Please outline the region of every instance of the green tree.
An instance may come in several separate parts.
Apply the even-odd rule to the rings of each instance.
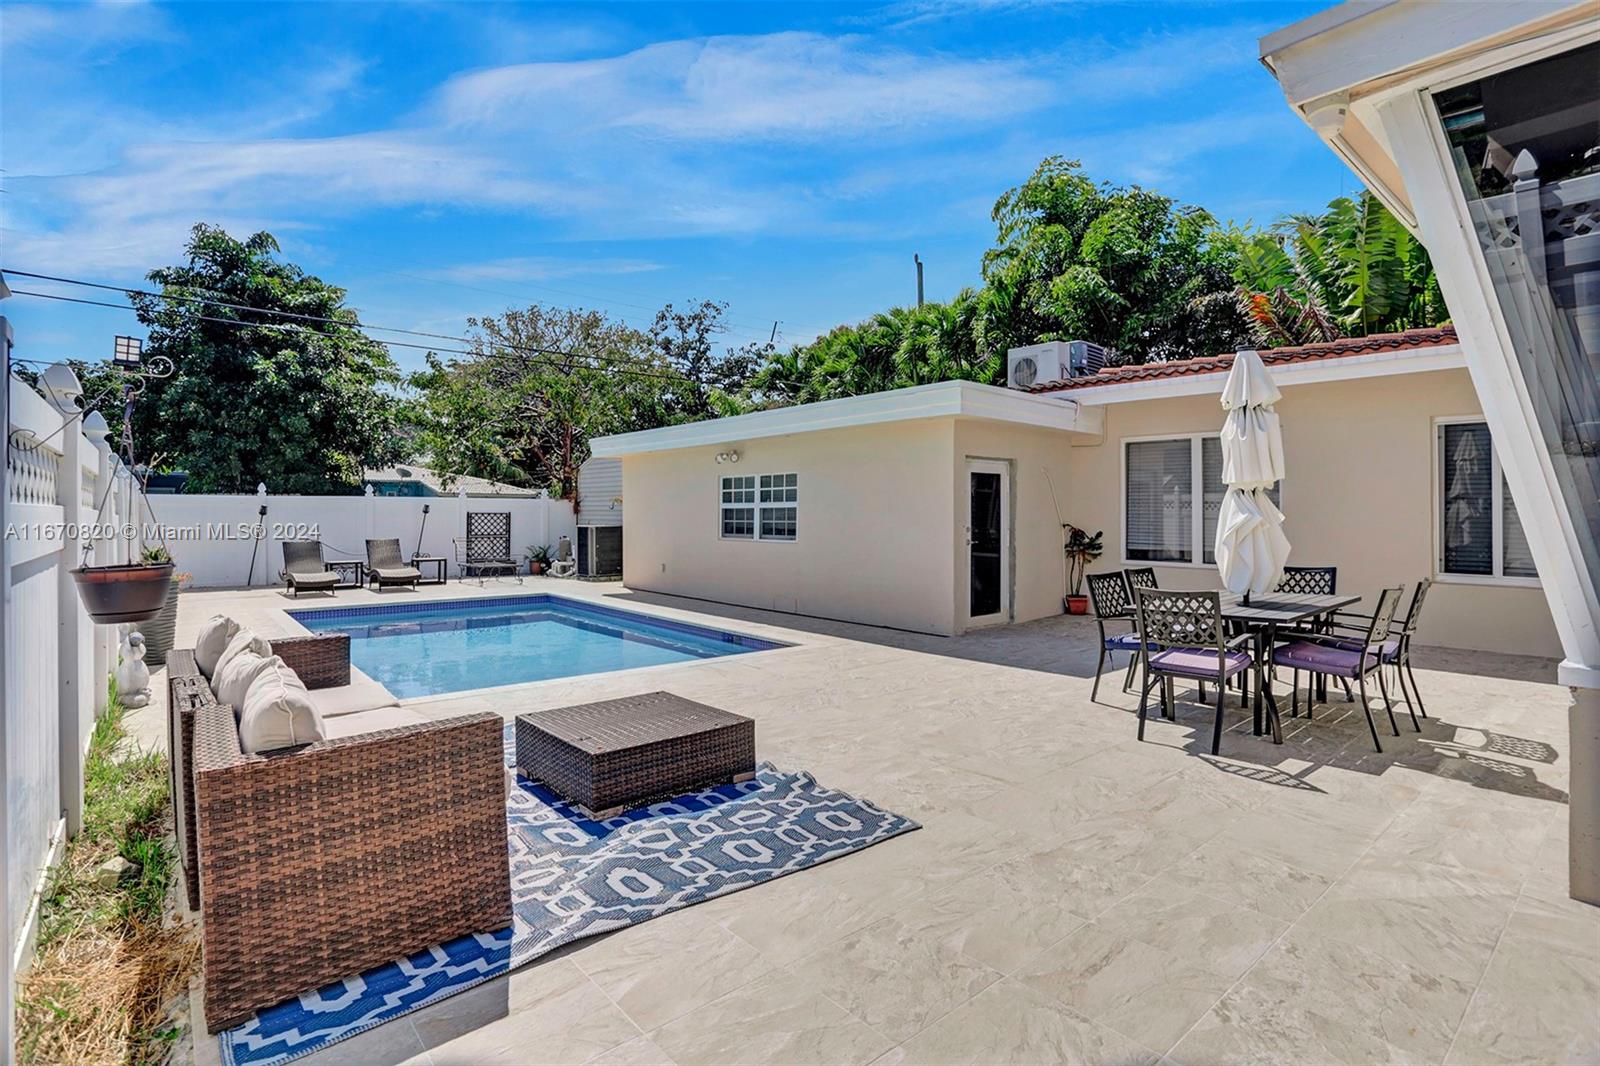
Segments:
[[[715,337],[725,332],[726,304],[704,300],[682,311],[669,303],[656,314],[647,336],[654,356],[674,373],[663,393],[665,422],[680,423],[738,413],[744,408],[743,399],[761,363],[774,353],[771,345],[754,343],[718,351]]]
[[[497,479],[514,484],[547,488],[576,501],[578,470],[589,455],[589,440],[594,436],[657,426],[667,422],[676,372],[651,348],[649,337],[596,311],[535,306],[494,317],[468,319],[472,354],[445,362],[430,352],[427,369],[410,378],[419,395],[419,444],[438,470]]]
[[[1227,235],[1235,250],[1234,274],[1258,344],[1289,345],[1436,325],[1449,320],[1448,311],[1426,250],[1377,198],[1365,190],[1355,199],[1339,197],[1322,214],[1288,216],[1265,232],[1236,228]]]
[[[280,246],[264,231],[241,242],[217,227],[201,224],[192,228],[185,264],[153,270],[147,279],[161,287],[162,296],[128,294],[140,321],[149,331],[144,357],[169,357],[176,372],[148,385],[138,407],[136,438],[140,463],[160,456],[165,466],[188,471],[188,492],[249,492],[261,481],[278,493],[358,492],[363,468],[396,461],[403,445],[396,431],[399,402],[393,390],[400,378],[386,348],[361,332],[354,312],[344,306],[346,292],[274,257]]]
[[[1136,186],[1121,187],[1089,180],[1077,161],[1050,156],[1026,182],[1000,196],[992,213],[998,229],[996,246],[984,256],[983,277],[993,295],[987,307],[985,331],[992,343],[1013,346],[1047,340],[1087,339],[1114,349],[1118,363],[1155,361],[1227,351],[1248,335],[1248,326],[1234,294],[1233,262],[1236,252],[1209,213]]]

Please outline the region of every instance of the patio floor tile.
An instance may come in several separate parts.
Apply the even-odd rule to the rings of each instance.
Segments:
[[[570,958],[639,1028],[647,1031],[686,1014],[769,972],[773,967],[756,949],[714,921],[690,912],[679,912],[610,935],[589,944]]]
[[[1276,1066],[1285,1062],[1343,1063],[1361,1066],[1377,1062],[1434,1062],[1444,1058],[1453,1032],[1471,996],[1472,985],[1457,978],[1406,965],[1353,944],[1292,930],[1171,1049],[1168,1057],[1176,1063],[1191,1066],[1223,1062]]]
[[[936,937],[915,931],[890,917],[797,963],[793,971],[892,1041],[903,1041],[1002,977],[996,971],[942,944]]]
[[[1235,978],[1215,971],[1197,952],[1171,952],[1119,931],[1093,922],[1053,945],[1026,962],[1015,976],[1021,983],[1148,1048],[1164,1053],[1217,1001]]]
[[[764,1062],[822,1066],[847,1066],[874,1061],[894,1044],[793,973],[779,972],[768,975],[651,1032],[650,1037],[681,1066],[743,1062]]]
[[[932,1066],[965,1066],[972,1063],[1017,1064],[1061,1063],[1076,1066],[1152,1066],[1159,1056],[1010,978],[991,986],[881,1059],[884,1064],[928,1064]]]
[[[537,963],[414,1012],[408,1019],[438,1066],[475,1064],[508,1056],[535,1047],[552,1062],[581,1062],[640,1036],[640,1031],[616,1005],[567,958],[548,963]],[[344,1058],[345,1062],[358,1061],[358,1056]]]

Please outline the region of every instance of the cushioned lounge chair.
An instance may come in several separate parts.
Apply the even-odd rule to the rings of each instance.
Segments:
[[[333,594],[341,582],[340,575],[328,569],[323,556],[323,547],[319,540],[284,541],[282,547],[284,562],[282,577],[296,598],[300,590],[323,591]]]
[[[398,539],[369,540],[365,541],[368,559],[367,568],[369,584],[376,583],[380,588],[395,585],[409,585],[415,588],[422,577],[420,570],[404,561]]]

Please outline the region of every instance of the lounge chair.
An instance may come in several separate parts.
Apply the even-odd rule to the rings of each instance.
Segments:
[[[556,557],[551,563],[549,573],[551,577],[572,577],[576,575],[577,565],[573,552],[572,541],[568,538],[563,536],[558,539]]]
[[[368,539],[365,544],[368,558],[367,569],[369,585],[375,582],[380,588],[393,585],[409,585],[415,588],[422,577],[420,570],[404,562],[398,539],[386,539],[376,540]]]
[[[341,576],[328,568],[323,556],[323,547],[319,540],[283,541],[284,569],[281,576],[296,598],[302,589],[310,591],[323,591],[333,594],[341,582]]]

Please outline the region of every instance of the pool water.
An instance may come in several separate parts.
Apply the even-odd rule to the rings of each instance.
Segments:
[[[289,614],[312,632],[344,632],[351,636],[351,663],[401,699],[520,683],[727,656],[777,648],[785,645],[720,630],[656,618],[601,605],[542,594],[488,599],[293,611]]]

